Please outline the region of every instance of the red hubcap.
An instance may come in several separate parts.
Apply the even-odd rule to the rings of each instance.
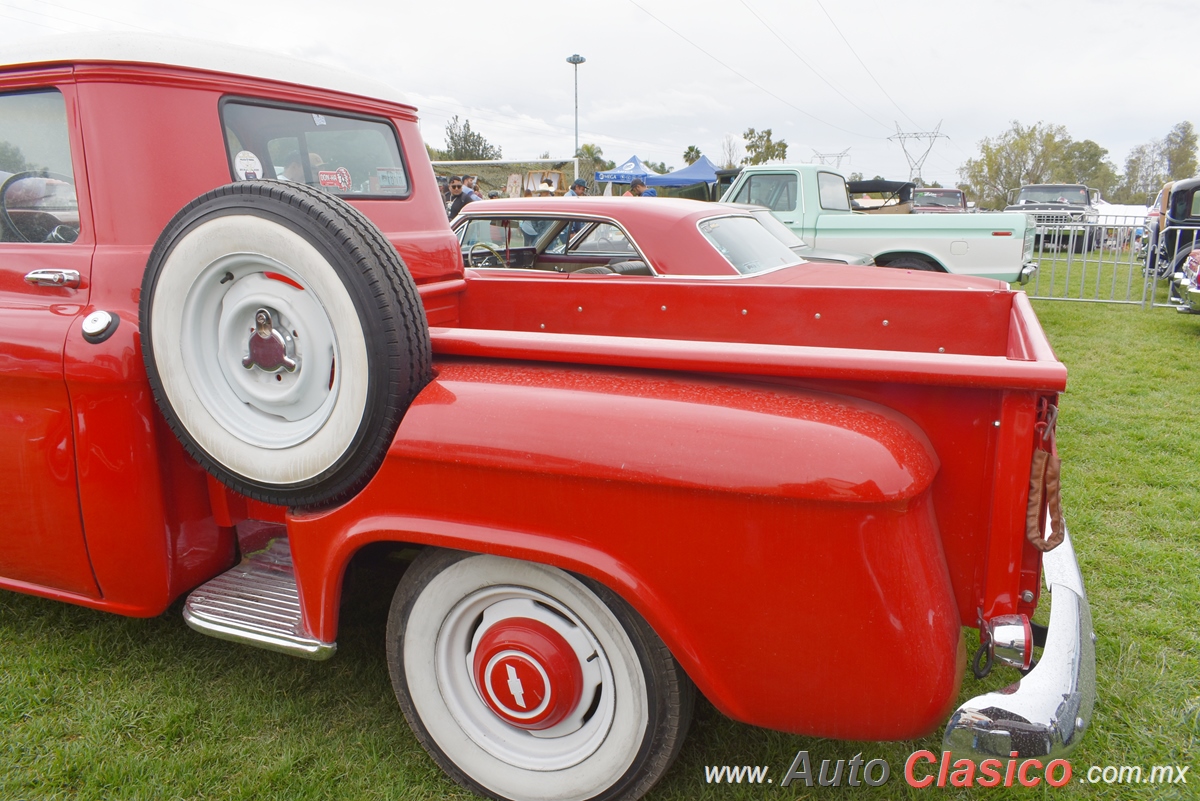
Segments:
[[[582,672],[575,652],[561,635],[545,623],[529,618],[509,618],[488,629],[480,639],[474,653],[473,668],[476,685],[483,700],[494,713],[511,725],[530,730],[545,730],[561,722],[578,706],[582,692]]]

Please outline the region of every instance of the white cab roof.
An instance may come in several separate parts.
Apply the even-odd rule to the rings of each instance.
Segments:
[[[398,103],[408,102],[398,90],[386,83],[353,73],[280,54],[214,42],[137,33],[90,33],[60,35],[7,44],[0,52],[0,70],[22,65],[57,63],[104,62],[155,64],[193,68],[265,79],[330,90]]]

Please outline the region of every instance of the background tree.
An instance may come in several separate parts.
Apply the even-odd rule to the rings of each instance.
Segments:
[[[1185,121],[1174,126],[1164,139],[1151,141],[1133,148],[1127,157],[1122,181],[1115,195],[1116,202],[1131,203],[1148,203],[1166,182],[1194,176],[1197,172],[1197,136],[1193,124]]]
[[[1145,203],[1154,196],[1167,180],[1166,167],[1162,152],[1161,143],[1157,141],[1152,141],[1132,149],[1126,159],[1124,174],[1117,198],[1118,202],[1135,203]]]
[[[848,181],[853,182],[863,181],[863,174],[860,172],[854,171],[856,172],[851,172],[847,179]]]
[[[1168,179],[1173,181],[1195,176],[1197,172],[1197,135],[1191,122],[1185,121],[1174,126],[1162,143],[1162,148]]]
[[[580,176],[587,180],[590,186],[594,184],[594,177],[597,172],[613,169],[616,165],[613,161],[604,159],[602,148],[596,144],[587,143],[581,144],[575,156],[580,159],[579,168]]]
[[[732,134],[726,134],[722,142],[722,160],[724,169],[732,169],[736,167],[743,151],[738,141]]]
[[[576,155],[579,159],[590,163],[595,171],[611,170],[616,166],[615,161],[604,159],[602,149],[599,145],[586,143],[581,145]]]
[[[1109,151],[1091,140],[1076,141],[1066,145],[1057,164],[1053,170],[1051,180],[1064,183],[1080,183],[1092,188],[1100,190],[1103,197],[1115,199],[1121,180],[1114,165],[1107,157]]]
[[[447,124],[445,129],[446,151],[450,160],[492,160],[502,158],[501,148],[492,145],[480,134],[471,130],[469,119],[459,123],[458,115],[455,115]]]
[[[21,172],[30,169],[19,147],[15,146],[8,142],[0,142],[0,169],[12,173]]]
[[[643,164],[650,169],[660,174],[665,174],[673,171],[673,167],[669,167],[663,162],[656,162],[648,160],[643,160]]]
[[[683,159],[689,166],[698,161],[702,154],[700,150],[694,145],[689,145],[683,155]]]
[[[1025,126],[1014,120],[1010,128],[995,138],[987,137],[980,142],[980,158],[968,160],[958,171],[961,179],[971,187],[970,194],[976,198],[979,206],[986,208],[1001,208],[1005,205],[1008,191],[1027,184],[1051,182],[1071,140],[1064,126],[1040,122],[1031,126]]]
[[[426,143],[427,152],[431,161],[446,161],[451,160],[448,152],[434,147]]]
[[[747,156],[742,159],[742,164],[749,165],[763,164],[775,160],[786,160],[787,143],[782,139],[777,142],[772,140],[772,130],[768,128],[758,132],[753,128],[748,128],[743,135],[746,145]]]

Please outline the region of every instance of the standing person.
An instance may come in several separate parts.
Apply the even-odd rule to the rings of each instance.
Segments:
[[[449,220],[453,220],[465,203],[462,193],[462,184],[461,177],[457,176],[451,176],[448,186],[450,193],[450,198],[447,204],[447,212]]]
[[[631,182],[630,189],[623,193],[623,196],[641,196],[645,188],[645,183],[643,179],[636,176]]]
[[[472,191],[469,195],[464,189],[464,182],[463,177],[453,176],[450,181],[451,199],[448,210],[448,218],[452,221],[467,203],[482,199]]]
[[[586,196],[588,191],[586,181],[581,178],[577,178],[572,184],[570,188],[564,197],[581,197]]]
[[[472,202],[483,199],[483,197],[476,188],[477,176],[473,175],[462,175],[463,193],[468,199],[464,202]]]

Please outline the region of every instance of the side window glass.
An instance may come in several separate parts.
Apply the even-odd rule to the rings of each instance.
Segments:
[[[734,202],[765,206],[773,211],[792,211],[797,207],[796,195],[797,177],[793,174],[757,174],[749,177],[734,199]]]
[[[323,112],[258,105],[240,101],[227,101],[221,106],[229,159],[235,180],[275,179],[303,183],[340,196],[406,197],[410,191],[410,183],[394,129],[384,120],[364,119]]]
[[[635,250],[623,231],[612,224],[602,223],[597,225],[577,242],[571,251],[583,255],[627,256],[636,254]]]
[[[1191,207],[1191,217],[1200,217],[1200,191],[1198,191],[1193,193],[1193,197]]]
[[[850,210],[849,199],[844,179],[840,175],[821,172],[818,176],[818,187],[821,208],[829,210]]]
[[[64,100],[57,90],[0,95],[0,242],[73,243],[79,236],[79,214],[69,142],[69,131]]]

